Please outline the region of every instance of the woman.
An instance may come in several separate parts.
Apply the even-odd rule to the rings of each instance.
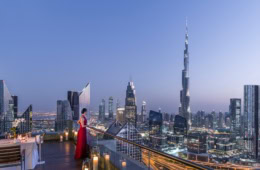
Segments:
[[[87,153],[88,150],[87,145],[87,136],[86,132],[87,118],[86,119],[87,109],[85,108],[83,108],[81,112],[82,114],[79,121],[77,122],[80,124],[80,128],[78,132],[77,143],[75,154],[75,159],[79,159],[86,158],[88,156]]]

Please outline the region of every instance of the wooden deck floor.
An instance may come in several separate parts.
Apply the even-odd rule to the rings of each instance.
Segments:
[[[45,142],[42,146],[42,160],[45,161],[45,164],[41,165],[37,165],[35,169],[38,170],[68,170],[66,169],[73,170],[79,170],[81,169],[82,161],[80,160],[74,160],[75,144],[74,146],[73,142],[65,142],[61,143],[57,141],[54,141],[50,142]]]

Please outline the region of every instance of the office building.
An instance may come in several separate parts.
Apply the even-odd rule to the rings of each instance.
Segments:
[[[212,120],[212,129],[216,130],[218,127],[218,118],[216,112],[214,110],[211,112]]]
[[[246,141],[245,144],[245,148],[248,152],[248,156],[251,157],[256,160],[259,160],[259,130],[260,126],[259,115],[260,104],[259,97],[259,90],[260,86],[256,85],[245,85],[244,88],[244,114],[245,118],[244,137]]]
[[[14,119],[14,102],[12,97],[8,89],[4,80],[0,80],[0,134],[6,132],[10,132],[10,128],[12,127],[12,123],[11,123]]]
[[[153,111],[151,110],[149,113],[149,134],[152,135],[160,135],[162,134],[162,130],[163,120],[162,113]]]
[[[223,112],[220,111],[219,113],[218,120],[218,128],[224,128],[225,123],[225,119],[223,118],[225,118]]]
[[[18,96],[12,96],[14,106],[13,104],[13,108],[14,114],[14,119],[18,118]]]
[[[119,107],[118,109],[117,107],[116,117],[116,121],[122,123],[120,124],[124,124],[126,122],[125,115],[125,108],[123,107]]]
[[[141,122],[144,123],[147,119],[146,105],[146,102],[144,101],[142,102],[141,115]]]
[[[67,97],[69,98],[67,98],[70,104],[71,108],[71,109],[73,112],[73,120],[79,120],[80,116],[79,100],[79,96],[78,92],[74,91],[68,91],[68,95]]]
[[[109,97],[108,107],[109,119],[113,119],[114,110],[113,106],[114,108],[113,103],[113,97],[111,97],[113,96]]]
[[[179,135],[187,135],[187,127],[188,129],[187,124],[187,120],[183,117],[179,115],[176,115],[175,118],[174,122],[173,129],[174,134]]]
[[[87,108],[88,110],[87,116],[88,120],[90,117],[90,113],[89,115],[90,111],[90,83],[86,83],[88,84],[83,88],[81,92],[79,92],[79,107],[80,111],[79,109],[80,112],[80,114],[83,108]]]
[[[103,98],[102,101],[99,106],[99,119],[102,123],[105,119],[105,101]]]
[[[230,106],[229,106],[231,121],[231,133],[232,133],[236,136],[241,136],[241,125],[242,127],[241,120],[241,99],[237,99],[233,98],[234,99],[230,99]]]
[[[69,128],[69,126],[68,121],[73,119],[72,113],[73,111],[71,109],[70,102],[67,100],[58,100],[57,103],[57,110],[56,127],[56,131],[63,131]]]
[[[32,105],[30,105],[20,117],[21,118],[25,119],[24,120],[24,122],[21,122],[19,128],[19,132],[22,133],[27,133],[32,131]]]
[[[207,153],[207,133],[201,132],[192,132],[188,134],[187,141],[188,142],[187,147],[188,152],[194,153],[197,154]]]
[[[137,113],[136,98],[135,89],[134,85],[132,81],[131,80],[128,84],[126,92],[125,107],[125,114],[127,122],[128,122],[132,123],[136,128],[137,115]]]
[[[71,109],[73,112],[73,120],[79,120],[81,112],[81,111],[83,108],[87,108],[89,111],[90,101],[90,83],[88,83],[83,89],[81,92],[73,91],[68,91],[67,100],[69,101],[71,108]],[[89,117],[89,114],[86,116]]]
[[[142,144],[141,136],[138,131],[134,125],[134,124],[126,122],[116,135],[117,136],[125,139],[131,142],[133,142],[137,144]],[[135,160],[142,162],[142,155],[141,148],[124,142],[119,140],[116,140],[116,149],[117,151],[127,155]]]
[[[166,144],[167,138],[162,132],[163,118],[162,113],[153,111],[151,110],[149,113],[149,134],[150,142],[153,147],[160,148]]]

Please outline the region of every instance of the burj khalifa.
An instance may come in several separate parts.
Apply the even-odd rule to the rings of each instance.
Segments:
[[[188,42],[188,30],[187,19],[186,22],[186,28],[185,41],[184,58],[184,68],[182,71],[182,89],[180,92],[180,101],[179,114],[185,118],[186,118],[187,122],[188,128],[189,129],[191,125],[191,116],[190,101],[189,84],[189,59]]]

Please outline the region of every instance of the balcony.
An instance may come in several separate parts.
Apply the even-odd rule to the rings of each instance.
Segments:
[[[77,135],[75,131],[77,127],[76,123],[70,122],[66,123],[66,128],[63,130],[57,130],[57,126],[54,120],[36,120],[32,122],[32,126],[31,131],[33,136],[41,134],[44,141],[41,150],[42,160],[46,162],[43,164],[38,164],[35,168],[36,170],[65,169],[82,169],[82,167],[90,169],[115,170],[119,169],[126,170],[137,170],[145,169],[162,170],[174,169],[178,170],[183,169],[231,169],[254,169],[253,167],[236,165],[229,163],[224,164],[211,162],[210,160],[207,162],[202,162],[198,160],[193,160],[193,161],[170,155],[138,142],[135,140],[129,140],[123,136],[125,135],[132,136],[132,139],[137,139],[132,128],[128,126],[129,134],[125,131],[121,134],[117,135],[113,134],[114,131],[109,132],[96,128],[97,126],[88,126],[87,128],[88,144],[92,147],[91,154],[92,158],[84,160],[75,160],[74,157]],[[97,157],[98,161],[94,162],[93,157]]]

